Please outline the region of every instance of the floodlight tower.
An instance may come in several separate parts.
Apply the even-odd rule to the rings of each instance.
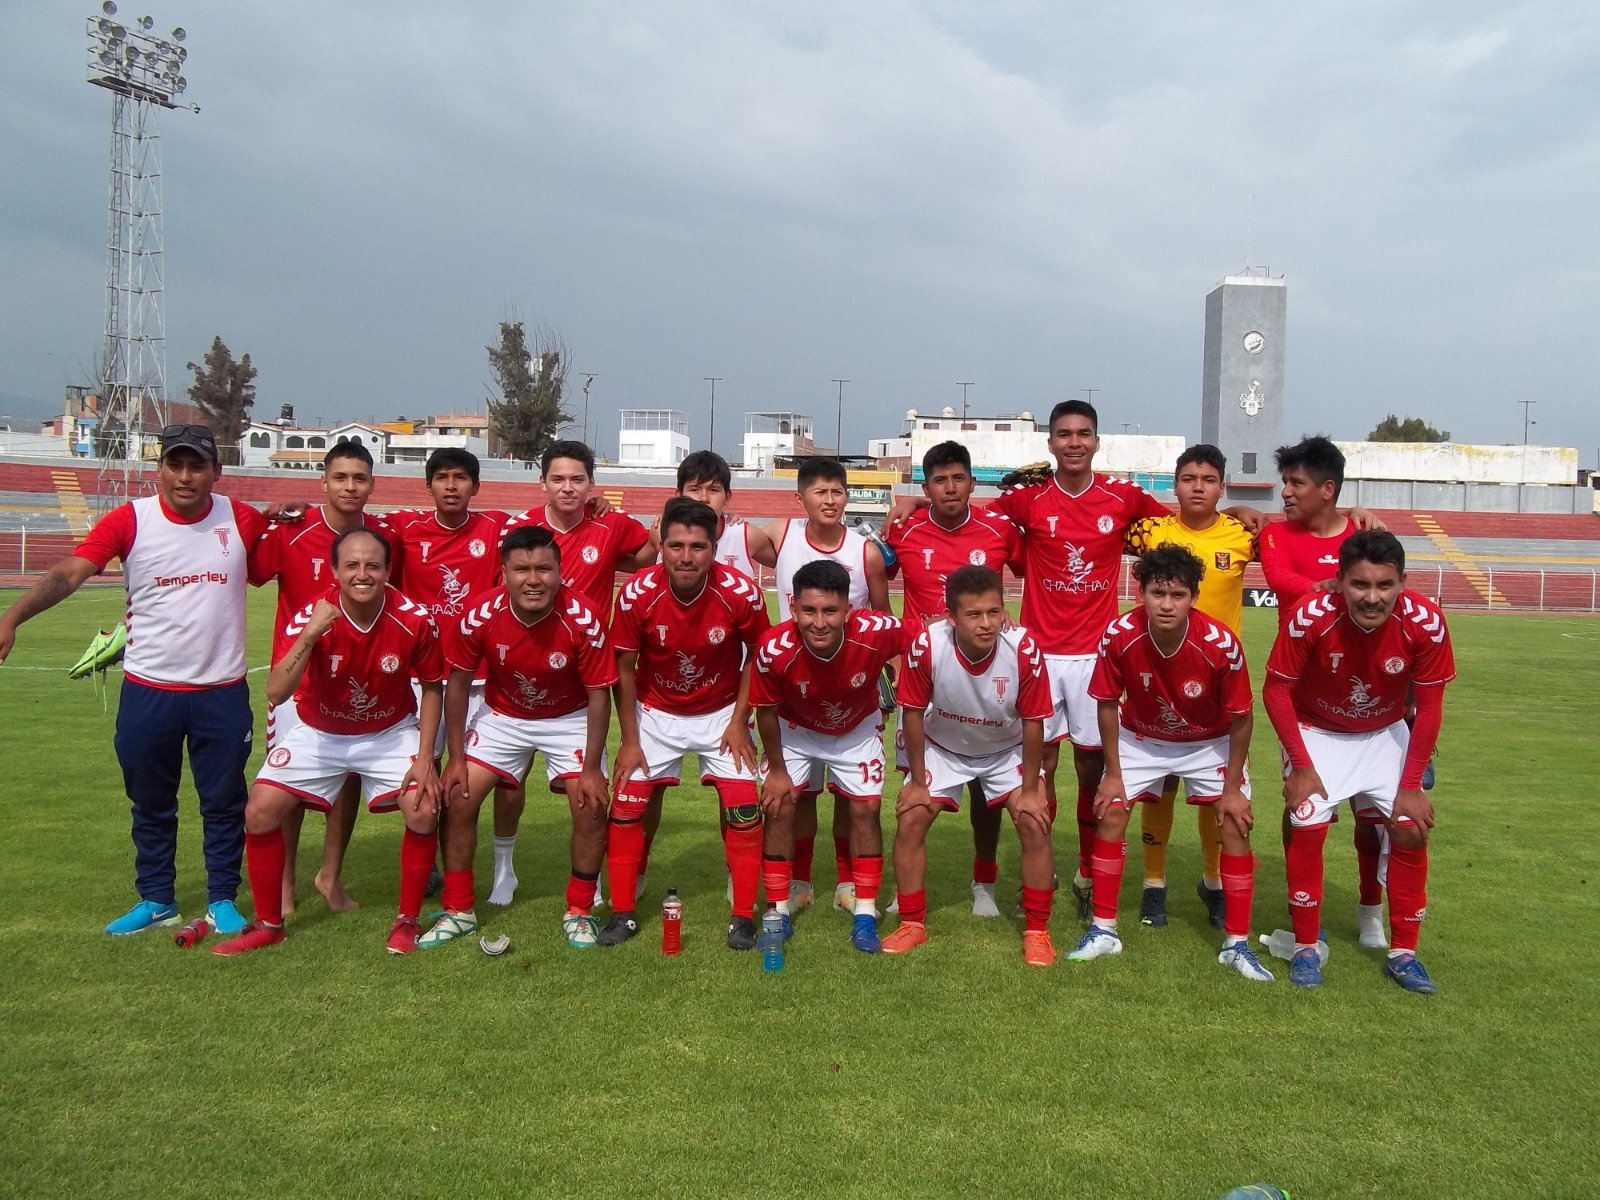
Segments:
[[[97,438],[99,465],[98,503],[103,510],[127,497],[130,479],[144,458],[146,441],[166,423],[166,393],[163,256],[158,109],[199,109],[176,98],[188,88],[181,69],[188,55],[182,27],[164,36],[151,34],[154,21],[148,14],[125,24],[116,20],[117,4],[104,0],[100,15],[87,18],[88,82],[112,92],[106,317],[98,383],[101,407]]]

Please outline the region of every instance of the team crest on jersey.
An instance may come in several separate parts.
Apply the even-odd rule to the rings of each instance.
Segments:
[[[1055,514],[1047,517],[1047,522],[1051,536],[1055,536],[1057,529],[1058,518]]]
[[[228,526],[219,526],[212,529],[218,539],[222,555],[226,558],[230,553],[230,542],[229,535],[230,531]]]
[[[335,676],[338,675],[344,656],[341,654],[332,654],[330,657],[330,673]]]
[[[710,629],[707,634],[707,640],[712,645],[719,645],[725,641],[728,632],[726,628],[717,626]]]
[[[474,538],[468,544],[468,553],[475,558],[482,558],[487,552],[487,545],[482,539]]]
[[[421,553],[421,559],[423,563],[427,563],[431,548],[431,541],[425,541],[418,542]]]
[[[1231,552],[1224,550],[1215,551],[1214,558],[1214,564],[1216,569],[1225,571],[1230,569],[1231,565]]]
[[[282,768],[290,763],[292,755],[288,748],[280,746],[272,750],[267,757],[268,765],[275,768]]]
[[[501,665],[505,665],[509,649],[509,644],[496,644],[496,648],[498,656],[498,660]]]
[[[599,548],[592,546],[586,546],[582,549],[581,556],[584,562],[590,564],[594,564],[598,562],[600,555]]]
[[[931,565],[934,552],[933,548],[925,548],[921,551],[924,563],[924,569],[931,569]]]
[[[383,656],[380,660],[379,664],[380,670],[387,674],[394,674],[400,669],[401,663],[399,656],[391,653]]]
[[[1386,673],[1392,675],[1399,675],[1404,671],[1406,664],[1405,659],[1399,656],[1394,656],[1387,659],[1383,664],[1383,668]]]
[[[809,681],[802,680],[798,682],[798,689],[803,698],[808,695]]]
[[[865,684],[868,676],[863,672],[858,672],[850,679],[850,687],[853,689],[861,689]]]
[[[1002,676],[998,675],[993,677],[993,682],[996,690],[997,698],[1003,702],[1010,682],[1009,676]]]
[[[969,564],[976,566],[984,566],[987,562],[987,556],[985,551],[981,549],[973,549],[969,555]]]
[[[458,570],[441,562],[440,567],[442,577],[439,591],[440,601],[432,610],[436,615],[457,616],[463,611],[471,587],[460,579]]]
[[[1196,680],[1189,680],[1184,682],[1181,689],[1184,696],[1190,699],[1198,699],[1203,693],[1203,687],[1200,681]]]
[[[551,653],[548,657],[548,665],[553,670],[560,670],[566,667],[568,663],[568,657],[565,653],[557,651]]]
[[[1096,524],[1098,531],[1102,534],[1109,534],[1113,532],[1116,526],[1114,518],[1108,514],[1102,514],[1098,519]]]
[[[320,581],[320,576],[325,560],[321,558],[313,558],[310,560],[313,570],[313,577],[314,581]]]

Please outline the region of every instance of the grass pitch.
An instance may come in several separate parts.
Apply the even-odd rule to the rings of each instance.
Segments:
[[[712,793],[690,786],[670,793],[639,939],[613,951],[569,952],[558,931],[566,857],[566,807],[533,787],[519,847],[520,895],[511,910],[478,910],[514,947],[498,960],[467,944],[396,960],[382,950],[397,887],[399,818],[362,816],[346,870],[362,911],[333,917],[312,892],[282,946],[235,962],[175,948],[165,931],[112,940],[99,930],[133,900],[126,802],[110,744],[112,723],[89,684],[64,678],[94,629],[119,618],[121,592],[89,590],[26,626],[0,680],[0,790],[6,818],[0,907],[0,1194],[80,1196],[547,1195],[946,1195],[1213,1197],[1240,1183],[1269,1179],[1300,1197],[1580,1196],[1597,1190],[1597,848],[1591,808],[1600,623],[1582,619],[1462,615],[1452,618],[1461,677],[1448,694],[1424,958],[1442,989],[1433,999],[1407,995],[1379,977],[1379,957],[1355,945],[1354,861],[1346,821],[1329,841],[1327,986],[1307,995],[1286,982],[1253,986],[1215,964],[1217,940],[1191,890],[1199,868],[1192,818],[1180,813],[1172,849],[1168,929],[1137,928],[1138,850],[1133,847],[1124,896],[1125,954],[1036,972],[1021,966],[1019,923],[968,915],[969,836],[963,818],[941,817],[930,844],[930,943],[907,959],[866,958],[847,947],[847,917],[820,907],[801,916],[784,973],[763,976],[757,956],[724,949],[723,866]],[[1286,923],[1270,726],[1257,707],[1258,932]],[[187,917],[205,905],[193,796],[184,804],[179,897]],[[685,953],[664,960],[652,907],[669,885],[685,896]],[[1246,636],[1258,687],[1274,614],[1250,611]],[[252,596],[253,661],[263,662],[271,593]],[[1009,832],[1002,848],[1002,898],[1015,895],[1017,854]],[[309,818],[300,874],[308,884],[321,829]],[[1059,907],[1052,930],[1063,953],[1080,930]],[[825,836],[818,851],[818,898],[832,879]],[[1058,855],[1070,864],[1071,819],[1057,830]],[[489,878],[485,828],[479,879]]]

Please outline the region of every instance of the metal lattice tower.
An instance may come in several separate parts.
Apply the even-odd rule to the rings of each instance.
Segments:
[[[99,464],[97,507],[102,512],[128,497],[131,482],[157,441],[167,413],[161,177],[158,113],[161,108],[199,111],[197,106],[175,100],[188,86],[180,70],[187,56],[181,27],[164,36],[152,35],[153,19],[147,15],[125,24],[116,20],[117,5],[106,0],[100,17],[87,17],[88,81],[113,93],[108,216],[106,322],[97,385],[102,407],[95,442]]]

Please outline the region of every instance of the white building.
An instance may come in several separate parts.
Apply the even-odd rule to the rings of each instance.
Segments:
[[[245,426],[240,444],[242,466],[294,470],[320,470],[322,461],[328,450],[339,442],[354,441],[364,445],[376,463],[385,461],[388,433],[361,422],[349,422],[330,428],[298,426],[292,421],[292,409],[289,415],[274,422],[251,421]]]
[[[1008,472],[1022,465],[1049,460],[1048,429],[1040,427],[1032,413],[993,417],[961,416],[950,406],[935,414],[908,410],[905,419],[909,427],[909,455],[913,480],[921,481],[921,459],[933,445],[952,440],[962,443],[971,455],[974,477],[981,482],[996,483]],[[1170,490],[1176,460],[1188,444],[1183,437],[1167,435],[1113,434],[1102,432],[1095,470],[1131,479],[1152,490]]]
[[[620,411],[619,448],[616,466],[625,467],[674,469],[689,454],[691,447],[685,414],[677,410],[645,409],[624,409]]]
[[[765,474],[771,473],[776,457],[807,456],[815,453],[813,422],[809,415],[786,412],[747,412],[742,450],[742,464],[745,469]]]

